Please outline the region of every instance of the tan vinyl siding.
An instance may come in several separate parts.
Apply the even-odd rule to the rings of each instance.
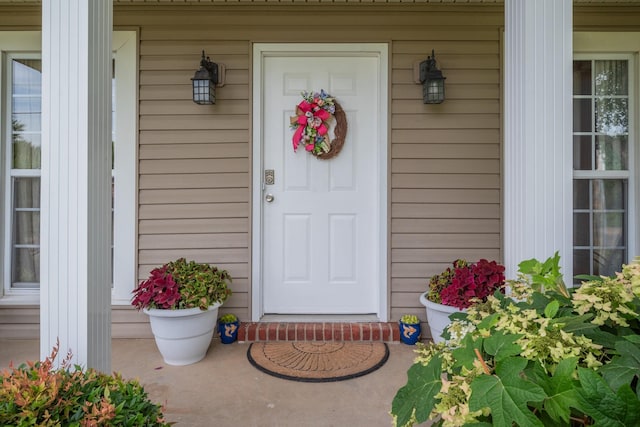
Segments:
[[[250,320],[251,306],[251,47],[253,42],[380,42],[389,44],[389,248],[388,271],[390,319],[394,320],[407,313],[426,317],[417,299],[429,278],[456,258],[501,260],[501,62],[501,36],[504,17],[501,5],[360,4],[244,5],[147,5],[117,3],[114,9],[114,28],[139,28],[139,74],[138,279],[144,279],[151,268],[179,256],[219,265],[232,273],[234,295],[222,311],[233,311],[243,320]],[[576,29],[639,30],[640,8],[576,6]],[[211,59],[226,66],[226,85],[217,90],[218,104],[208,107],[192,103],[190,80],[197,67],[202,48]],[[413,82],[413,64],[426,58],[433,48],[445,77],[447,101],[440,105],[423,105],[420,86]],[[114,336],[149,336],[146,316],[127,307],[114,308]],[[0,308],[0,336],[20,328],[37,331],[33,309]],[[7,29],[34,29],[39,23],[37,7],[22,15],[15,6],[0,7],[0,27]],[[300,23],[312,15],[326,26],[317,31],[300,31]]]
[[[23,306],[14,305],[16,306],[0,306],[0,338],[7,339],[38,339],[40,335],[40,327],[39,323],[40,311],[38,306],[27,305]]]
[[[393,44],[392,75],[391,208],[391,270],[391,319],[395,320],[405,313],[416,314],[424,321],[424,310],[418,302],[418,295],[424,291],[429,277],[439,272],[458,257],[473,260],[484,258],[501,260],[500,122],[500,30],[496,28],[493,39],[478,39],[473,30],[458,32],[468,36],[466,40],[450,41],[446,43],[423,41],[397,41]],[[413,82],[412,66],[431,45],[435,48],[437,60],[446,78],[446,101],[439,105],[425,105],[420,102],[421,93]]]
[[[244,319],[249,319],[249,229],[250,205],[249,74],[249,44],[245,41],[173,41],[172,25],[168,26],[161,40],[148,41],[143,20],[135,25],[142,25],[140,47],[139,241],[138,245],[139,279],[145,278],[152,267],[180,256],[214,264],[229,270],[233,278],[233,295],[222,311],[232,311]],[[225,87],[217,90],[217,105],[201,106],[192,103],[190,80],[194,72],[194,57],[204,48],[209,56],[226,67]],[[145,21],[155,21],[167,15],[159,13]],[[185,25],[186,21],[176,18],[173,23]]]
[[[467,14],[447,8],[377,11],[361,7],[354,21],[355,8],[313,8],[323,21],[332,23],[332,32],[323,32],[321,41],[381,41],[390,43],[390,149],[389,175],[390,223],[389,272],[391,318],[396,319],[403,311],[421,313],[417,296],[424,287],[426,278],[457,257],[500,259],[500,39],[501,9],[471,8]],[[208,13],[186,13],[170,15],[153,9],[135,9],[126,17],[116,14],[116,23],[141,25],[140,56],[140,145],[139,274],[142,279],[152,266],[179,255],[224,265],[234,277],[234,296],[227,306],[248,320],[250,312],[250,138],[250,42],[284,42],[317,40],[307,32],[298,32],[294,39],[289,23],[302,18],[301,9],[288,7],[280,14],[248,8],[236,13],[226,7],[218,9],[216,27],[197,25]],[[217,89],[218,103],[208,108],[191,103],[190,82],[201,49],[227,69],[226,86]],[[447,79],[447,102],[438,106],[425,106],[421,101],[421,86],[413,82],[413,64],[423,59],[433,48]]]

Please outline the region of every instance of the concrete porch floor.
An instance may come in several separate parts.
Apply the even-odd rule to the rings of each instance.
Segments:
[[[345,381],[330,383],[310,383],[294,382],[273,377],[259,371],[249,364],[246,355],[249,343],[236,343],[225,346],[215,339],[204,360],[194,365],[179,367],[165,365],[152,339],[113,339],[112,344],[112,369],[122,373],[125,378],[138,378],[153,401],[164,404],[166,419],[180,426],[256,426],[293,426],[325,427],[334,426],[391,426],[391,418],[388,414],[394,394],[406,381],[406,372],[414,360],[413,347],[398,343],[389,343],[390,356],[385,365],[371,374]],[[0,340],[0,370],[7,368],[11,360],[17,365],[28,360],[39,360],[39,345],[37,340]]]

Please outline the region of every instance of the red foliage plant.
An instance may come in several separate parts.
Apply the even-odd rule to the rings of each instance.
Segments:
[[[163,265],[152,270],[148,279],[140,283],[138,287],[133,292],[134,297],[132,301],[132,305],[139,309],[146,307],[162,309],[169,309],[175,307],[180,299],[179,286],[174,279],[171,273],[168,272],[168,265]]]
[[[503,291],[505,283],[504,266],[493,261],[489,261],[485,259],[480,259],[476,264],[455,263],[454,274],[450,284],[442,289],[440,295],[442,304],[455,307],[462,309],[468,308],[475,300],[485,300],[487,296],[491,295],[497,290]]]

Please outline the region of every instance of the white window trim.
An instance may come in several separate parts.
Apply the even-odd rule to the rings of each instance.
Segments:
[[[138,83],[137,76],[137,31],[113,31],[112,42],[116,64],[116,141],[114,165],[114,178],[117,183],[115,187],[114,216],[114,263],[112,305],[129,305],[131,300],[131,293],[137,282],[137,259],[136,255],[137,229],[137,130],[138,118],[137,104]]]
[[[9,266],[11,261],[11,255],[13,251],[12,243],[10,234],[13,227],[13,199],[14,197],[12,184],[13,178],[27,178],[32,177],[39,178],[41,175],[40,169],[14,169],[12,165],[12,160],[10,155],[12,148],[8,144],[2,148],[4,157],[3,160],[3,166],[0,170],[11,172],[3,174],[4,180],[4,202],[3,207],[4,217],[3,252],[4,253],[3,262],[5,266]],[[3,55],[4,78],[3,83],[5,87],[2,93],[9,93],[10,89],[7,87],[7,82],[12,80],[12,71],[9,65],[13,59],[41,59],[40,52],[31,52],[15,51]],[[10,268],[8,267],[3,270],[3,280],[5,284],[5,293],[25,297],[32,297],[39,293],[38,288],[10,288],[11,278]],[[4,105],[3,113],[4,123],[9,124],[12,120],[12,108],[11,110],[12,97],[6,95]],[[3,140],[10,141],[12,136],[7,126],[3,126]],[[26,285],[33,284],[33,282],[27,282]]]
[[[114,31],[112,43],[116,64],[116,99],[118,103],[116,110],[116,137],[117,145],[115,150],[114,173],[118,181],[115,198],[114,223],[114,287],[112,293],[112,305],[125,305],[130,303],[131,293],[137,282],[137,259],[136,255],[137,229],[137,111],[137,56],[137,43],[138,35],[136,31]],[[5,284],[10,283],[10,256],[5,249],[6,234],[10,228],[10,217],[0,226],[0,237],[5,255],[0,260],[0,305],[24,305],[39,304],[39,290],[23,290],[11,289]],[[7,56],[11,52],[40,55],[41,51],[41,31],[1,31],[0,36],[0,82],[5,82]],[[5,184],[2,178],[0,205],[0,212],[5,212],[9,202]],[[4,149],[0,154],[0,173],[4,176],[8,160]],[[5,120],[10,110],[6,102],[0,104],[0,115]],[[7,88],[0,86],[0,99],[4,98]]]
[[[640,122],[639,107],[640,97],[638,91],[640,87],[640,69],[638,61],[640,50],[640,33],[599,33],[578,32],[574,34],[574,60],[613,60],[617,59],[628,60],[629,66],[629,129],[628,133],[629,167],[628,171],[596,171],[597,178],[616,179],[628,179],[628,191],[629,199],[627,217],[627,256],[626,263],[632,261],[636,255],[640,255],[640,223],[637,215],[640,211],[640,147],[639,132]],[[573,178],[594,178],[594,171],[573,171]]]

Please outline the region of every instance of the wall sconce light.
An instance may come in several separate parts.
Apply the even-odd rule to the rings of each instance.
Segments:
[[[432,55],[420,63],[419,68],[419,80],[423,87],[423,100],[424,104],[439,104],[443,102],[445,98],[445,87],[444,82],[445,78],[437,67],[434,50],[432,50]]]
[[[192,79],[193,93],[193,101],[198,104],[205,105],[215,104],[216,99],[215,94],[215,87],[218,82],[219,73],[218,64],[210,61],[209,57],[205,57],[205,53],[203,49],[200,64],[200,69],[197,71]]]

